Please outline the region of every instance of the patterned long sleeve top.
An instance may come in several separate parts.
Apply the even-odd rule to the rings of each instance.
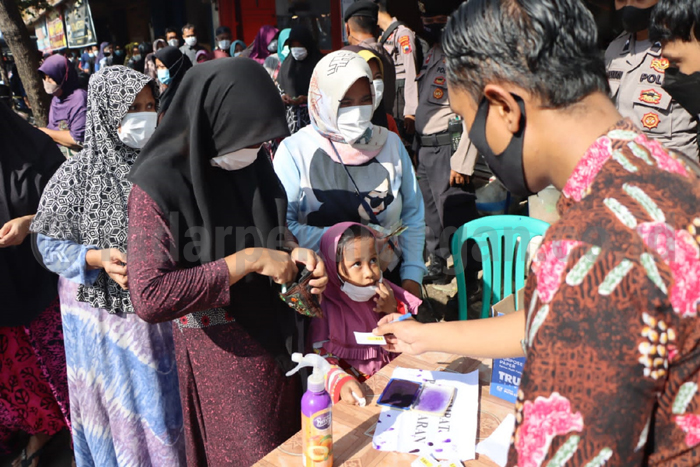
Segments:
[[[517,424],[508,464],[522,467],[546,465],[555,466],[649,465],[700,466],[700,322],[697,317],[700,300],[700,189],[697,170],[688,159],[664,149],[625,120],[597,140],[589,149],[568,180],[558,207],[563,218],[549,229],[533,264],[524,299],[528,309],[525,336],[527,357],[516,406]]]

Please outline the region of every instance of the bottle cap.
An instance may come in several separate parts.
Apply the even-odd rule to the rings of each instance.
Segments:
[[[308,379],[308,390],[313,392],[318,393],[325,391],[325,385],[324,376],[322,373],[318,373],[315,371]]]

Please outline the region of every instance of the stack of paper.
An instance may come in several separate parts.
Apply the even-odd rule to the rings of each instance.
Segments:
[[[373,440],[373,448],[383,451],[431,455],[438,459],[458,459],[462,461],[475,459],[475,445],[477,434],[477,421],[479,402],[478,371],[465,374],[397,368],[393,373],[392,378],[410,380],[418,383],[433,382],[439,385],[455,387],[456,391],[451,405],[444,417],[436,417],[413,411],[404,411],[383,407],[378,421]]]

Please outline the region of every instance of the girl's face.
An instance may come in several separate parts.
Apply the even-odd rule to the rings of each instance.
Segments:
[[[369,236],[349,240],[342,251],[342,258],[338,268],[338,273],[343,280],[356,286],[363,287],[377,285],[381,277],[381,271],[374,237]]]

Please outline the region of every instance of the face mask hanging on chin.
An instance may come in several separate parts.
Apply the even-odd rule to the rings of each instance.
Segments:
[[[213,158],[210,161],[211,165],[227,171],[234,171],[243,169],[253,164],[257,159],[259,151],[262,146],[255,148],[246,148]]]
[[[377,293],[377,285],[366,286],[364,287],[356,286],[345,281],[341,287],[341,291],[346,294],[349,298],[355,302],[366,302],[372,299]],[[383,282],[383,278],[380,278],[379,283]]]
[[[486,122],[488,117],[490,105],[488,100],[483,96],[469,134],[470,140],[484,157],[489,167],[493,173],[512,194],[521,197],[527,197],[533,194],[527,186],[523,166],[523,154],[524,136],[526,125],[526,118],[524,102],[519,96],[512,94],[521,110],[521,118],[519,130],[513,135],[509,144],[501,155],[496,155],[491,148],[486,138]]]

